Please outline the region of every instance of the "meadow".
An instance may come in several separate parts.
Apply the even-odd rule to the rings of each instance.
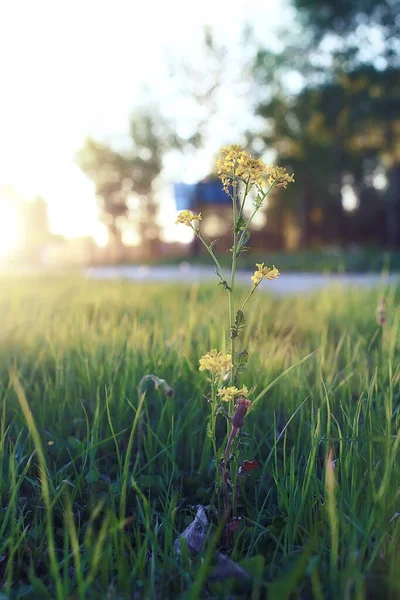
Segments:
[[[330,248],[324,248],[289,251],[268,251],[268,257],[269,263],[279,265],[282,272],[329,273],[380,273],[387,271],[398,273],[400,269],[400,251],[390,251],[374,248],[362,248],[356,245],[348,249]],[[264,248],[257,250],[253,249],[243,254],[240,260],[240,267],[253,272],[254,265],[265,252]],[[153,259],[153,264],[178,264],[187,260],[188,256],[179,256],[174,258],[164,259],[157,258]],[[195,264],[210,264],[209,258],[206,253],[196,256],[190,256],[190,263]],[[230,258],[225,252],[225,248],[222,244],[220,263],[224,267],[230,265]]]
[[[224,291],[214,285],[188,286],[90,281],[56,278],[4,279],[0,287],[0,500],[0,599],[84,599],[249,598],[354,599],[400,597],[400,500],[399,496],[400,390],[399,288],[367,290],[330,288],[316,294],[281,298],[257,289],[243,338],[251,356],[243,380],[253,397],[268,388],[261,400],[247,416],[243,436],[243,458],[258,461],[258,467],[240,478],[238,500],[239,525],[228,555],[248,575],[229,579],[218,565],[218,552],[225,554],[217,514],[220,500],[214,486],[215,474],[211,443],[205,432],[208,413],[206,374],[199,372],[199,358],[211,348],[224,349],[228,342]],[[178,554],[173,542],[194,519],[198,505],[204,506],[210,526],[204,547],[194,556],[182,543]],[[141,403],[136,387],[145,374],[154,374],[166,380],[174,390],[171,397],[149,385]],[[389,318],[383,329],[377,326],[375,313],[380,295],[385,294]],[[226,432],[223,427],[216,432],[221,445]]]

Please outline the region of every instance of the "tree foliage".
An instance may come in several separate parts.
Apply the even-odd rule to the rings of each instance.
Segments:
[[[143,243],[149,245],[158,235],[157,212],[157,204],[155,200],[155,183],[162,169],[164,155],[171,147],[180,147],[180,141],[155,110],[150,112],[143,111],[136,113],[132,118],[130,124],[130,149],[124,152],[118,151],[111,145],[88,138],[76,156],[77,162],[84,173],[94,182],[102,218],[108,228],[111,240],[119,249],[119,253],[123,256],[123,233],[134,229]]]
[[[396,34],[400,21],[398,15],[399,1],[342,0],[338,1],[294,0],[305,28],[303,37],[290,39],[283,53],[277,54],[263,50],[258,53],[255,65],[255,75],[268,93],[260,97],[258,112],[264,118],[263,142],[277,152],[279,162],[287,163],[295,171],[297,184],[289,196],[301,227],[303,244],[318,241],[344,242],[361,237],[360,241],[381,241],[386,238],[391,245],[400,245],[400,194],[395,184],[399,177],[400,162],[400,74],[399,67],[400,47]],[[343,212],[343,189],[347,184],[357,196],[361,206],[353,215]],[[367,32],[376,34],[382,42],[374,53],[370,54],[362,36]],[[389,186],[385,193],[373,186],[377,174],[386,175]],[[296,71],[302,82],[300,90],[290,93],[287,83]]]

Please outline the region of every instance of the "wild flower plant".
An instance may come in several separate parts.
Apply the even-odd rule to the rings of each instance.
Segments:
[[[200,370],[209,372],[210,394],[210,417],[207,429],[207,436],[211,439],[216,465],[216,480],[217,488],[222,484],[226,518],[235,517],[236,507],[236,485],[239,469],[237,435],[244,422],[245,416],[251,405],[248,388],[240,383],[249,356],[246,347],[238,347],[246,322],[245,309],[250,299],[263,280],[272,280],[279,277],[279,271],[275,266],[269,267],[263,263],[256,263],[256,269],[251,277],[251,288],[240,307],[236,305],[235,282],[238,258],[248,249],[250,234],[249,229],[257,213],[262,207],[265,200],[274,187],[287,188],[288,184],[294,182],[294,174],[290,175],[284,167],[268,166],[260,159],[254,158],[236,144],[222,149],[217,165],[219,177],[224,190],[232,202],[233,226],[233,243],[231,249],[231,266],[229,278],[225,273],[213,249],[216,240],[209,243],[203,237],[198,222],[202,220],[201,213],[196,214],[188,209],[180,213],[176,222],[189,226],[205,247],[213,260],[220,285],[227,292],[228,306],[228,327],[230,343],[229,353],[212,349],[200,358]],[[219,413],[226,417],[227,429],[225,450],[218,450],[216,435],[216,420]],[[231,459],[237,468],[230,473],[232,492],[232,509],[228,499],[228,480],[227,465]],[[246,218],[244,209],[250,197],[255,197],[250,215]],[[222,459],[221,469],[219,463]]]

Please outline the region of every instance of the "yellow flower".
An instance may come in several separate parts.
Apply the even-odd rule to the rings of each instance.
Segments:
[[[230,387],[226,387],[222,388],[218,391],[218,395],[221,401],[228,402],[239,396],[248,397],[248,390],[246,386],[244,386],[240,389],[234,386]]]
[[[200,363],[199,370],[202,371],[208,370],[213,374],[219,374],[224,373],[231,370],[232,366],[231,355],[229,354],[225,354],[221,352],[216,352],[218,351],[214,349],[209,352],[200,358],[199,363]]]
[[[188,226],[192,226],[192,221],[197,220],[202,220],[201,213],[197,214],[199,215],[194,214],[191,210],[183,210],[178,216],[177,221],[176,219],[176,224],[182,223]]]
[[[284,167],[275,166],[271,166],[269,169],[269,177],[268,182],[270,186],[274,184],[278,187],[282,187],[286,189],[288,184],[294,182],[294,173],[291,175],[289,175]]]
[[[231,146],[222,148],[220,157],[217,162],[218,171],[218,175],[222,182],[225,191],[230,194],[230,186],[236,186],[238,178],[251,185],[256,184],[262,186],[267,176],[269,185],[286,188],[288,184],[294,182],[294,174],[289,175],[284,167],[274,166],[269,167],[260,159],[253,158],[250,154],[246,152],[238,145],[229,145]]]
[[[250,185],[257,184],[261,185],[264,177],[268,174],[268,168],[262,160],[253,158],[250,154],[246,152],[238,145],[232,145],[222,149],[220,158],[217,163],[218,171],[218,175],[222,182],[224,190],[229,194],[229,187],[233,185],[237,185],[237,178],[242,179],[247,183],[248,181]]]
[[[263,276],[261,272],[259,271],[255,271],[253,276],[251,278],[252,281],[254,286],[256,286],[260,283],[263,278]]]
[[[272,268],[264,266],[264,263],[259,263],[261,264],[256,263],[257,269],[251,279],[253,283],[254,287],[255,287],[264,279],[272,280],[278,278],[280,274],[277,268],[274,265]]]

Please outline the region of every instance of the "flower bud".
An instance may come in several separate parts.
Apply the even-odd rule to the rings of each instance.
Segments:
[[[169,385],[165,379],[162,379],[153,374],[149,374],[144,376],[143,376],[139,383],[138,388],[138,394],[140,395],[146,391],[149,382],[153,383],[156,390],[160,390],[164,394],[170,398],[173,394],[173,389]]]
[[[240,429],[244,424],[245,416],[247,411],[251,404],[251,401],[243,397],[240,397],[237,402],[235,412],[231,420],[233,428]]]
[[[382,326],[386,323],[387,319],[387,310],[385,298],[384,299],[383,297],[379,299],[378,305],[376,311],[376,318],[378,326]]]

